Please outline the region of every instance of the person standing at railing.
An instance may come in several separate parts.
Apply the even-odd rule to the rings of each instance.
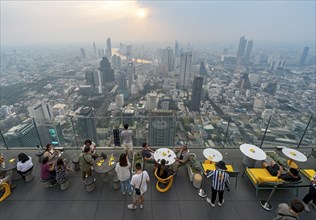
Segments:
[[[92,176],[92,171],[91,167],[92,167],[94,162],[92,156],[90,154],[90,147],[85,145],[84,152],[80,154],[79,159],[80,169],[82,172],[82,177],[84,181],[86,177],[91,176]],[[95,182],[95,179],[94,180]]]
[[[133,134],[132,130],[128,129],[129,127],[129,125],[127,124],[124,125],[124,129],[121,133],[121,137],[123,145],[125,152],[128,156],[130,158],[132,158],[133,154],[132,153],[133,149],[133,145],[132,138]]]
[[[85,148],[87,145],[90,149],[90,152],[89,152],[93,159],[96,160],[94,159],[98,158],[98,154],[96,152],[96,144],[90,140],[88,138],[84,143],[84,144],[81,149],[82,149],[83,153]]]
[[[309,190],[309,191],[302,200],[306,211],[309,212],[310,212],[310,210],[308,206],[309,203],[316,211],[316,174],[315,174],[312,181],[311,180],[311,184]]]

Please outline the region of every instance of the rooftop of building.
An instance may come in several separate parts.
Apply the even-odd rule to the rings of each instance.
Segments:
[[[238,183],[236,189],[234,184],[235,180],[231,179],[230,191],[225,191],[224,197],[225,201],[224,206],[212,208],[206,201],[206,199],[198,196],[197,191],[192,185],[189,179],[186,167],[181,167],[171,189],[165,193],[161,193],[157,191],[155,186],[156,180],[153,173],[154,169],[153,165],[147,164],[145,168],[149,173],[151,181],[145,194],[145,204],[144,209],[128,210],[127,205],[131,203],[131,196],[127,195],[122,195],[120,191],[113,190],[112,186],[112,182],[104,183],[101,179],[100,174],[93,173],[97,180],[95,190],[89,193],[84,190],[80,171],[71,172],[69,177],[70,187],[65,191],[61,191],[58,186],[48,189],[44,189],[40,180],[40,164],[35,156],[38,150],[20,149],[9,148],[8,150],[2,148],[0,153],[4,153],[6,157],[16,157],[21,151],[32,156],[34,165],[33,175],[36,177],[32,182],[26,183],[21,180],[15,182],[17,186],[9,197],[0,204],[0,219],[35,219],[39,220],[46,219],[163,219],[237,219],[271,219],[276,216],[275,211],[278,203],[288,203],[294,198],[296,198],[295,189],[277,190],[271,200],[273,211],[269,212],[264,210],[259,204],[260,200],[268,198],[271,190],[260,190],[257,198],[254,187],[246,175],[243,178],[241,175],[245,168],[242,162],[242,154],[239,149],[219,149],[223,156],[226,163],[230,163],[241,172],[237,179]],[[307,162],[298,164],[303,168],[316,168],[316,158],[310,157]],[[113,152],[116,157],[123,151],[120,147],[113,149],[98,149],[98,152],[104,152],[109,155]],[[190,149],[190,153],[195,153],[199,161],[204,161],[203,149]],[[314,219],[316,211],[311,209],[311,213],[303,212],[300,216],[301,219]],[[211,195],[210,184],[210,180],[206,180],[204,187],[209,197]],[[309,188],[299,188],[298,198],[302,199]],[[65,153],[72,155],[81,151],[78,149],[65,149]],[[311,149],[304,148],[299,150],[307,155],[310,153]],[[308,178],[303,177],[303,184],[308,185]]]

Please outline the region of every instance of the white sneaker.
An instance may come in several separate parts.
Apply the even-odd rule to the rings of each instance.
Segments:
[[[315,202],[314,204],[312,200],[309,204],[313,207],[312,208],[316,210],[316,205]]]
[[[310,212],[310,210],[308,206],[308,204],[307,204],[303,202],[301,202],[305,205],[304,206],[306,212]]]
[[[132,192],[134,191],[132,191],[127,194],[132,195]]]
[[[136,204],[134,207],[133,204],[129,204],[127,207],[128,209],[133,210],[137,209],[137,208]]]
[[[143,209],[144,205],[142,204],[141,203],[140,208]]]
[[[215,207],[215,204],[211,202],[211,199],[207,198],[206,197],[207,202],[213,207]]]
[[[121,194],[125,195],[126,193],[126,191]]]
[[[222,202],[223,203],[218,202],[218,206],[220,206],[220,208],[223,204],[224,202],[224,198]]]

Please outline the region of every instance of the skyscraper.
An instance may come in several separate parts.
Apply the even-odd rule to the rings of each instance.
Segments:
[[[191,105],[191,111],[200,111],[200,104],[202,91],[203,81],[203,77],[199,76],[195,76],[194,78],[192,90]]]
[[[97,51],[95,42],[93,42],[93,52],[95,59],[97,56]]]
[[[114,71],[111,67],[111,65],[107,57],[103,57],[100,63],[100,65],[99,72],[100,70],[102,84],[107,83],[114,82]]]
[[[84,48],[80,48],[80,58],[82,59],[86,59],[85,49]]]
[[[302,54],[300,59],[299,66],[301,66],[301,67],[305,65],[305,62],[308,54],[309,48],[310,47],[305,47]]]
[[[118,83],[119,87],[117,88],[120,90],[126,90],[127,85],[126,84],[126,76],[125,72],[121,71],[119,72]]]
[[[174,146],[174,142],[176,125],[176,118],[171,110],[157,110],[151,112],[149,118],[149,134],[148,132],[149,138],[149,145],[154,146],[162,146],[167,147]]]
[[[245,52],[247,41],[245,38],[245,36],[244,36],[240,38],[239,46],[238,49],[236,59],[238,65],[242,64],[243,59]]]
[[[180,65],[180,69],[179,86],[181,88],[188,88],[190,84],[191,79],[191,75],[192,57],[192,52],[185,52],[181,54]]]
[[[135,77],[135,67],[132,62],[129,62],[126,67],[125,70],[126,75],[128,80],[128,87],[130,91],[133,83],[134,83]]]
[[[251,39],[249,42],[248,40],[246,51],[244,57],[244,62],[242,63],[246,64],[249,64],[251,53],[253,45],[253,41]]]
[[[79,115],[78,116],[78,121],[79,133],[81,140],[89,139],[93,141],[97,144],[98,142],[96,128],[94,116],[94,110],[92,107],[88,106],[84,106],[80,111]]]
[[[177,40],[176,39],[175,46],[175,57],[179,57],[179,44]]]
[[[164,49],[162,53],[162,57],[161,72],[164,75],[162,76],[166,76],[168,72],[170,72],[174,70],[174,57],[172,49],[169,47],[165,49]]]
[[[200,64],[199,74],[202,76],[208,75],[207,74],[207,72],[204,61],[203,60]]]
[[[107,47],[106,48],[106,57],[107,57],[109,61],[111,61],[112,55],[111,40],[111,38],[107,38],[106,43]]]
[[[49,122],[53,121],[53,116],[52,109],[50,103],[48,99],[46,99],[41,102],[34,105],[30,107],[28,107],[28,111],[31,118],[33,118],[36,123],[38,124],[42,123]]]

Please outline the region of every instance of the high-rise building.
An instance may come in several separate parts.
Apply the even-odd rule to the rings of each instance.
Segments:
[[[51,106],[49,100],[43,100],[43,101],[32,106],[28,108],[29,113],[30,117],[34,119],[37,124],[49,122],[53,121],[53,115]]]
[[[97,56],[97,51],[95,42],[93,42],[93,54],[96,59]]]
[[[126,81],[126,76],[125,72],[121,71],[119,73],[118,82],[119,88],[117,89],[122,90],[126,90],[127,86]]]
[[[118,107],[123,107],[124,105],[124,95],[122,94],[118,94],[117,96],[116,94],[115,102]]]
[[[236,61],[238,65],[242,64],[245,52],[247,41],[245,38],[245,36],[241,37],[240,40],[239,45],[236,58]]]
[[[166,76],[168,72],[170,72],[174,70],[174,57],[172,49],[169,47],[162,51],[162,59],[161,68],[161,72],[163,76]]]
[[[172,111],[168,110],[157,110],[151,112],[149,118],[149,131],[148,133],[149,145],[154,146],[162,146],[167,147],[174,146],[175,135],[176,125],[176,118]]]
[[[126,58],[127,60],[131,60],[132,58],[132,46],[131,45],[127,45],[126,48]]]
[[[180,65],[180,69],[179,86],[181,88],[188,88],[190,84],[191,78],[192,57],[192,52],[186,52],[181,54]]]
[[[203,77],[199,76],[195,76],[194,79],[192,89],[191,106],[191,111],[200,111],[200,104],[202,91],[203,81]]]
[[[64,116],[66,114],[65,109],[66,105],[64,104],[62,104],[58,103],[60,104],[55,104],[52,108],[52,112],[54,117],[59,116]]]
[[[135,113],[134,109],[129,108],[125,108],[124,110],[123,108],[122,115],[122,125],[127,124],[131,127],[135,126],[134,125],[135,119]]]
[[[80,112],[78,115],[78,123],[80,139],[83,140],[89,139],[93,141],[97,144],[98,142],[97,134],[96,129],[94,114],[94,109],[90,106],[84,106],[80,111]]]
[[[85,49],[84,48],[80,48],[80,58],[82,59],[86,59]]]
[[[250,89],[251,87],[250,81],[248,75],[248,73],[244,73],[240,80],[239,84],[240,86],[240,88],[245,89]]]
[[[117,58],[117,67],[116,65],[117,70],[120,70],[121,68],[121,58],[119,55]]]
[[[112,38],[107,38],[106,43],[106,47],[107,45],[106,50],[106,57],[107,57],[109,61],[111,61],[112,55],[111,39]]]
[[[128,80],[128,87],[130,91],[133,83],[134,83],[135,77],[135,67],[132,62],[129,62],[126,67],[125,70],[126,75]]]
[[[18,147],[23,147],[21,148],[30,147],[34,147],[41,144],[38,133],[37,133],[35,124],[30,119],[26,119],[20,124],[9,129],[4,135],[4,139],[6,143],[7,146],[11,148]]]
[[[253,41],[251,39],[249,42],[248,40],[246,51],[244,57],[244,64],[249,64],[250,60],[251,53],[253,45]]]
[[[159,99],[158,94],[156,92],[152,92],[148,94],[146,104],[146,109],[151,111],[156,109],[158,105]]]
[[[179,57],[179,44],[177,40],[176,39],[175,46],[175,57]]]
[[[114,71],[111,67],[111,65],[107,57],[103,57],[100,63],[100,67],[99,69],[101,76],[101,80],[102,84],[107,83],[114,82]]]
[[[309,48],[310,47],[305,47],[302,54],[300,59],[299,66],[301,66],[301,67],[305,65],[305,62],[308,54]]]
[[[199,75],[203,76],[207,75],[207,72],[204,61],[203,60],[200,64]]]

